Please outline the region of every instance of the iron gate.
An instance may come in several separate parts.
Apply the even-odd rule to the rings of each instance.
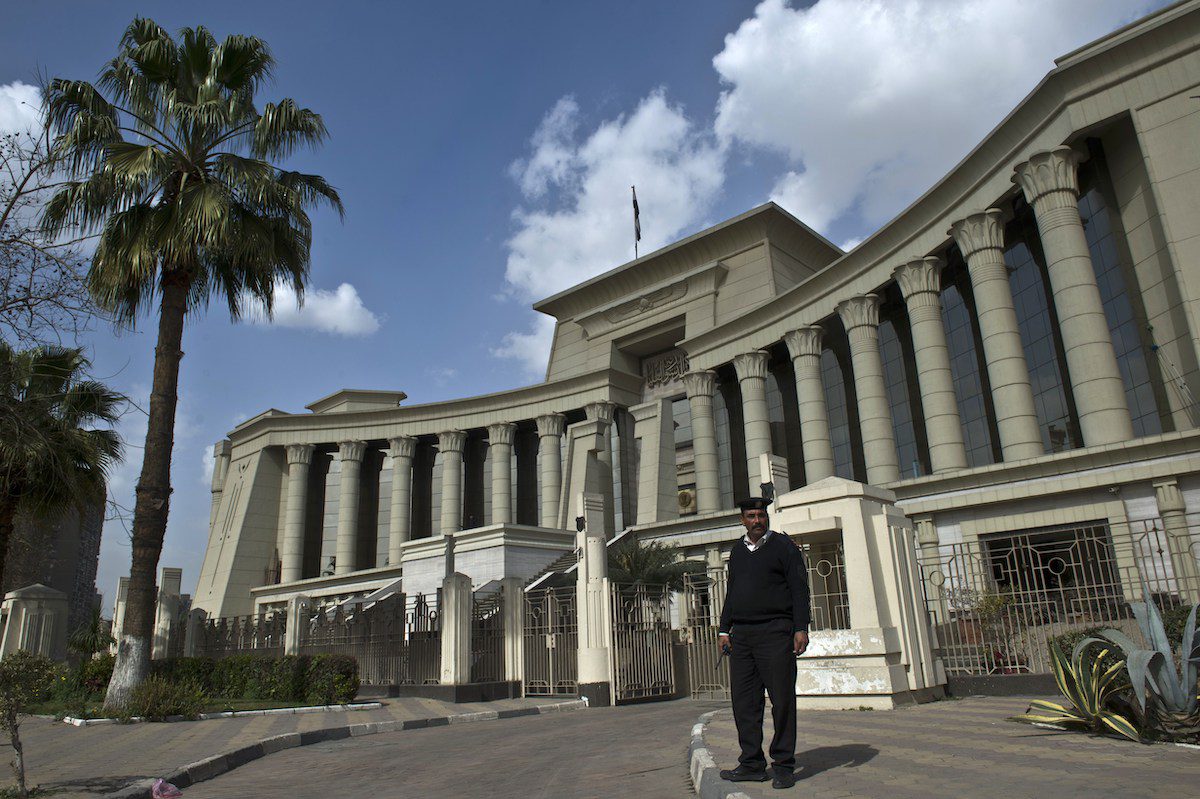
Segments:
[[[612,588],[613,666],[614,698],[615,702],[659,698],[669,698],[674,695],[675,688],[670,611],[670,589],[663,585],[614,584]]]
[[[576,695],[578,691],[577,675],[578,659],[578,632],[576,608],[576,587],[572,585],[553,588],[536,589],[525,594],[523,643],[524,657],[524,693],[528,696]]]

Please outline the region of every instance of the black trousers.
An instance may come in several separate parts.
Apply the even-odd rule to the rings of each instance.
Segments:
[[[735,623],[732,630],[730,664],[732,704],[741,753],[739,759],[740,765],[759,771],[767,767],[763,751],[764,688],[771,700],[774,732],[770,745],[771,762],[778,768],[794,769],[797,729],[795,688],[797,668],[793,647],[793,626],[790,620],[783,619],[756,624]]]

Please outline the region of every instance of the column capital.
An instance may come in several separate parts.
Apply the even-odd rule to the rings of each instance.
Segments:
[[[919,544],[927,546],[936,545],[940,542],[936,526],[931,518],[922,518],[914,520],[914,525],[917,539]]]
[[[538,416],[536,422],[539,438],[550,437],[561,437],[565,430],[565,416],[560,413],[552,413]]]
[[[689,398],[699,396],[712,397],[715,389],[716,372],[709,370],[698,370],[685,373],[683,379],[686,393]]]
[[[438,435],[438,450],[444,453],[451,452],[462,452],[464,448],[467,435],[465,431],[458,430],[441,431]]]
[[[824,331],[819,325],[808,325],[789,332],[784,335],[783,339],[788,349],[790,357],[794,360],[801,357],[808,356],[820,357],[822,350],[822,346]]]
[[[942,263],[941,259],[934,257],[926,257],[911,260],[897,267],[893,272],[893,276],[900,288],[906,302],[920,294],[928,294],[939,295]]]
[[[612,424],[615,404],[607,401],[590,402],[585,405],[585,413],[588,420],[594,420],[602,422],[606,424]]]
[[[1077,165],[1084,159],[1082,155],[1069,146],[1064,145],[1048,150],[1039,151],[1031,155],[1028,160],[1015,166],[1012,181],[1019,186],[1030,206],[1057,193],[1063,196],[1053,204],[1074,207],[1078,197]]]
[[[1176,479],[1169,479],[1153,483],[1159,514],[1174,513],[1182,513],[1186,512],[1185,500],[1180,490]]]
[[[290,444],[286,446],[286,454],[288,465],[306,464],[311,463],[311,458],[315,448],[310,444]]]
[[[837,311],[848,333],[853,330],[860,327],[878,327],[880,300],[876,294],[863,294],[841,302],[837,306]]]
[[[388,439],[390,456],[394,459],[399,458],[414,458],[416,446],[418,442],[417,438],[410,436],[396,436]]]
[[[352,441],[339,441],[339,461],[344,462],[350,461],[357,462],[362,462],[368,444],[364,441]]]
[[[768,369],[769,353],[762,350],[756,350],[751,352],[741,354],[735,357],[732,362],[739,381],[744,381],[750,379],[766,379]]]
[[[1004,212],[997,208],[990,208],[986,210],[973,213],[953,223],[948,232],[953,238],[964,258],[969,260],[972,255],[983,250],[991,249],[1003,251],[1004,243]]]
[[[487,429],[489,445],[493,446],[498,445],[513,445],[516,427],[515,423],[505,422],[489,425]]]

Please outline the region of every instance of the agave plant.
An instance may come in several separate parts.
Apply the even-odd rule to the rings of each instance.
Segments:
[[[1100,638],[1087,638],[1077,643],[1069,659],[1055,642],[1050,651],[1054,676],[1059,689],[1070,702],[1071,706],[1043,700],[1032,700],[1026,713],[1011,720],[1026,723],[1047,723],[1099,732],[1114,732],[1134,741],[1140,741],[1138,730],[1129,719],[1112,709],[1120,694],[1129,689],[1124,660],[1105,666],[1104,661],[1112,649]]]
[[[1106,629],[1100,635],[1123,650],[1128,666],[1129,677],[1138,709],[1154,728],[1171,737],[1194,737],[1200,734],[1200,700],[1197,695],[1197,681],[1200,668],[1200,639],[1196,627],[1198,605],[1193,606],[1187,618],[1179,648],[1180,664],[1177,670],[1174,654],[1159,611],[1152,601],[1130,603],[1144,637],[1152,649],[1141,648],[1119,630]],[[1148,595],[1143,585],[1143,596]]]

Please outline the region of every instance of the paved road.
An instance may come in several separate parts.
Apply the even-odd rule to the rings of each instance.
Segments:
[[[377,735],[314,745],[275,754],[186,790],[187,799],[227,799],[262,796],[313,799],[366,796],[393,799],[412,797],[447,799],[608,799],[628,796],[649,799],[682,799],[693,795],[684,764],[691,728],[700,714],[724,706],[721,702],[679,701],[527,717]]]

